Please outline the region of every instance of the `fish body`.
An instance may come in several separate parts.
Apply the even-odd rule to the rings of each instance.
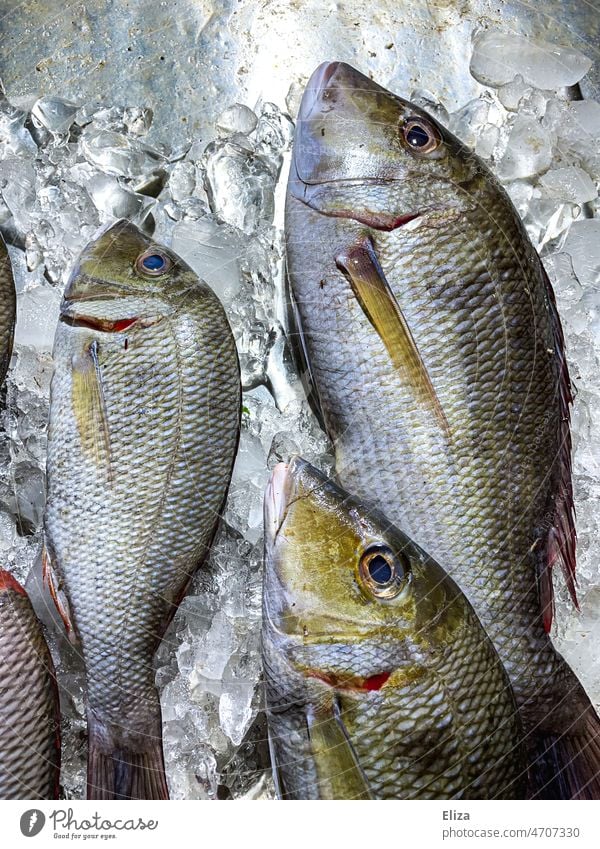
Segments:
[[[16,295],[10,259],[4,241],[0,235],[0,297],[1,301],[0,316],[0,386],[3,382],[10,363],[13,345],[14,330],[16,318]]]
[[[0,570],[0,800],[31,799],[58,799],[60,763],[60,725],[58,693],[52,659],[39,621],[36,616],[26,592],[8,572]]]
[[[562,333],[550,283],[510,200],[484,164],[423,110],[396,96],[341,62],[320,66],[309,83],[299,113],[286,207],[287,254],[290,286],[312,382],[327,430],[335,444],[337,472],[344,487],[378,506],[447,570],[467,595],[507,669],[523,721],[529,752],[532,796],[565,798],[600,795],[600,724],[587,695],[548,637],[553,608],[551,566],[560,563],[574,598],[575,534],[572,499],[569,418],[570,389]]]
[[[86,248],[65,292],[55,342],[48,445],[48,498],[45,519],[46,548],[53,591],[60,600],[64,591],[63,613],[81,644],[86,671],[89,743],[87,796],[91,798],[166,798],[167,792],[162,756],[160,704],[154,684],[153,655],[194,571],[206,558],[226,496],[238,442],[240,411],[240,382],[235,344],[222,306],[212,291],[174,253],[154,244],[131,225],[121,221]]]
[[[463,593],[435,562],[375,509],[362,504],[304,461],[294,457],[289,466],[276,466],[265,496],[265,572],[263,614],[263,648],[270,741],[280,795],[284,798],[460,799],[519,798],[524,791],[525,763],[519,742],[521,731],[511,687],[496,652]]]

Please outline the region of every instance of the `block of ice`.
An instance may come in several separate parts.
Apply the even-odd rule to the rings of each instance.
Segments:
[[[216,121],[217,128],[222,135],[231,135],[236,133],[240,133],[244,135],[250,135],[256,128],[258,121],[256,114],[247,106],[237,103],[225,109],[219,116]]]
[[[183,221],[176,224],[172,233],[172,247],[215,291],[226,305],[229,305],[239,292],[241,284],[241,273],[239,261],[245,249],[245,240],[242,232],[221,222],[211,215],[206,215],[195,222]]]
[[[575,273],[582,286],[593,286],[600,290],[600,219],[589,219],[575,222],[570,229],[564,245],[564,251],[570,255]]]
[[[60,136],[66,134],[73,123],[79,107],[73,102],[56,97],[42,97],[35,102],[31,110],[31,115],[34,120],[55,136]]]
[[[518,115],[515,120],[510,134],[506,151],[499,165],[499,173],[502,179],[509,181],[531,177],[548,169],[552,161],[552,135],[532,118],[522,115]]]
[[[276,174],[271,163],[237,138],[236,141],[226,140],[213,142],[206,149],[203,160],[203,164],[206,170],[206,181],[205,186],[208,196],[211,210],[216,213],[227,223],[251,234],[263,223],[272,221],[274,212],[274,183]]]
[[[592,61],[577,50],[541,41],[533,41],[515,32],[509,32],[496,29],[487,29],[476,34],[473,41],[473,51],[470,64],[470,70],[473,77],[483,84],[493,86],[502,86],[513,81],[518,73],[528,85],[541,89],[552,90],[574,85],[591,69]]]
[[[540,184],[545,194],[549,197],[578,204],[589,202],[597,197],[598,192],[594,183],[588,174],[580,168],[575,166],[568,166],[560,168],[552,169],[540,177]]]

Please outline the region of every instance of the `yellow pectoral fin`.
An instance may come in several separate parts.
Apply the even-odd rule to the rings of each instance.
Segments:
[[[97,343],[95,340],[86,344],[80,354],[75,355],[72,360],[72,399],[74,413],[80,437],[82,449],[94,462],[100,468],[104,467],[108,481],[112,481],[110,437],[102,379],[98,359]]]
[[[346,276],[363,311],[383,342],[393,364],[414,392],[418,402],[431,410],[445,433],[449,435],[449,425],[431,380],[406,320],[378,262],[374,247],[369,237],[366,237],[335,258],[337,266]]]
[[[312,753],[316,768],[319,786],[320,799],[373,799],[373,795],[342,721],[338,706],[334,703],[331,708],[315,710],[311,707],[307,713],[307,722]]]

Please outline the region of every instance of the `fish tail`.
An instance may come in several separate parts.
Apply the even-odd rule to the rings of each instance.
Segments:
[[[568,706],[568,711],[561,711],[561,730],[557,732],[549,728],[534,733],[530,738],[530,797],[538,799],[571,799],[600,800],[600,719],[580,684],[576,681],[576,687]]]
[[[147,734],[131,740],[124,746],[119,740],[120,734],[91,716],[88,721],[89,740],[88,745],[87,799],[169,799],[165,773],[160,724],[158,726],[158,733],[152,733],[157,729],[151,729]]]

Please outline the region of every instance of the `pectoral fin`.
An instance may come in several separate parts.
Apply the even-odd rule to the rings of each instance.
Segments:
[[[73,645],[77,643],[77,640],[73,626],[72,621],[69,604],[66,595],[60,586],[60,582],[55,572],[49,555],[44,544],[42,551],[42,579],[43,583],[47,588],[64,625],[69,640]]]
[[[343,723],[337,702],[332,707],[316,710],[312,708],[307,712],[307,722],[312,753],[317,771],[320,799],[370,799],[374,798]]]
[[[445,433],[449,435],[449,425],[426,368],[407,322],[379,264],[371,239],[367,236],[335,258],[337,266],[345,274],[362,309],[383,342],[393,364],[413,391],[419,403],[428,408],[434,414]]]
[[[99,468],[104,467],[109,483],[112,482],[112,473],[110,437],[101,372],[98,360],[98,343],[94,340],[85,345],[81,353],[74,356],[72,360],[72,395],[73,407],[83,450]]]

